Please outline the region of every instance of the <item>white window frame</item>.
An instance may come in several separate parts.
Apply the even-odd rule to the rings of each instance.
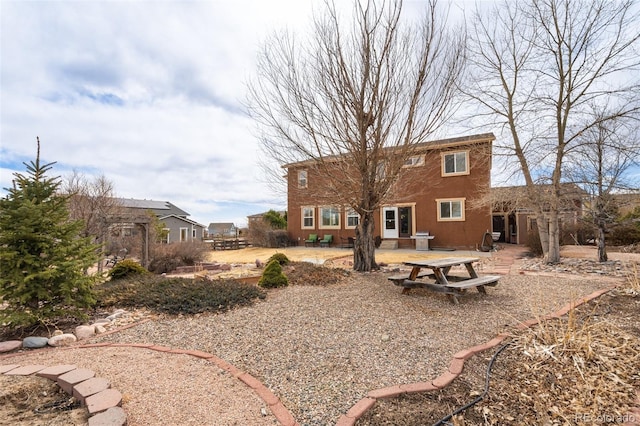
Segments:
[[[197,239],[197,230],[198,229],[194,228],[192,230],[192,238],[193,240]]]
[[[318,223],[319,225],[319,229],[340,229],[341,225],[341,215],[340,208],[335,206],[321,206],[318,213],[319,219]],[[325,211],[328,211],[328,215],[329,223],[325,225],[324,221],[325,217]]]
[[[298,183],[298,188],[304,189],[303,188],[308,188],[308,174],[307,170],[299,170],[297,175]]]
[[[441,154],[441,170],[442,176],[450,176],[469,175],[469,151],[456,151],[454,152],[446,152]],[[454,159],[454,172],[446,172],[446,158],[453,155]],[[462,155],[465,163],[465,169],[461,171],[457,170],[457,157]]]
[[[437,211],[437,219],[439,222],[446,221],[465,221],[465,198],[452,198],[448,199],[436,199]],[[450,204],[450,212],[453,213],[453,205],[459,203],[460,207],[460,216],[455,216],[443,217],[441,213],[442,213],[442,205],[446,203]]]
[[[309,206],[302,206],[301,209],[301,229],[315,229],[315,207]],[[306,218],[310,218],[311,222],[311,225],[305,225],[305,219],[308,219]],[[306,211],[312,213],[309,215],[305,215]]]
[[[180,231],[179,236],[180,242],[184,242],[188,241],[188,228],[186,227],[182,227],[178,230]]]
[[[359,223],[360,217],[360,216],[354,209],[350,208],[349,208],[345,210],[345,229],[355,229]],[[349,219],[355,218],[356,224],[357,225],[349,225]]]
[[[171,229],[169,228],[164,228],[162,229],[163,233],[167,233],[166,234],[162,236],[161,241],[166,244],[169,244],[170,242]]]
[[[406,160],[402,167],[405,168],[417,167],[424,166],[425,162],[425,154],[420,154],[422,155],[415,155],[408,158]]]

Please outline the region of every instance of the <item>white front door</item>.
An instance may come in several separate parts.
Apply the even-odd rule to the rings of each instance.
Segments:
[[[398,224],[398,211],[397,207],[383,207],[383,232],[382,239],[396,239],[399,237]]]

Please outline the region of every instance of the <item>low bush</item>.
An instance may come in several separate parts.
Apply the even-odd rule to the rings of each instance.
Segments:
[[[527,239],[527,246],[530,252],[534,256],[541,256],[543,253],[542,245],[540,239],[539,233],[536,231],[529,231]]]
[[[281,265],[280,265],[279,261],[274,259],[269,262],[265,268],[263,274],[258,283],[259,286],[266,288],[274,288],[286,286],[288,285],[288,281],[287,277],[283,274]]]
[[[289,258],[283,253],[275,253],[268,259],[267,264],[274,260],[276,261],[282,266],[289,264],[290,262]]]
[[[134,275],[139,275],[149,273],[142,265],[131,259],[124,259],[116,264],[108,273],[108,275],[112,280],[116,280],[125,278]]]
[[[628,221],[613,226],[610,232],[607,236],[607,243],[611,245],[621,245],[619,246],[629,245],[640,242],[640,223],[635,223]]]
[[[125,279],[107,282],[99,286],[96,290],[99,307],[138,308],[144,307],[160,313],[174,314],[193,314],[207,312],[223,312],[237,306],[250,305],[257,298],[262,299],[266,297],[265,293],[254,285],[246,284],[232,279],[220,280],[196,280],[184,278],[168,278],[150,274],[129,277]]]
[[[193,266],[196,262],[203,261],[210,248],[203,242],[180,242],[182,243],[160,244],[155,244],[151,251],[151,259],[149,269],[152,272],[159,274],[170,272],[181,266]]]
[[[290,285],[319,285],[324,286],[338,283],[350,276],[350,271],[339,268],[332,268],[314,264],[307,262],[291,262],[284,270]]]

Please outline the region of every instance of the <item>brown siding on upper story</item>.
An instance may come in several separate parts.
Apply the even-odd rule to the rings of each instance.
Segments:
[[[384,205],[389,206],[411,206],[413,210],[413,221],[410,231],[411,236],[417,231],[427,231],[436,238],[430,244],[434,246],[457,248],[475,248],[481,241],[485,231],[491,231],[492,223],[490,206],[482,207],[477,206],[479,200],[490,187],[491,155],[491,145],[494,138],[491,134],[437,141],[432,144],[422,144],[421,152],[426,156],[423,165],[404,168],[396,185]],[[288,201],[288,230],[291,238],[303,244],[310,234],[332,234],[338,245],[343,238],[355,235],[354,229],[345,229],[345,210],[341,204],[340,229],[319,229],[319,207],[328,205],[317,195],[320,189],[327,186],[327,180],[317,173],[310,161],[287,165]],[[442,176],[442,153],[468,152],[468,174]],[[464,221],[438,221],[438,199],[447,200],[464,199]],[[315,223],[314,229],[302,229],[302,220],[301,209],[305,206],[314,207]],[[382,208],[375,213],[375,236],[383,236],[382,226]],[[298,170],[307,170],[307,188],[298,188]],[[414,239],[400,237],[399,242],[401,247],[414,247]],[[340,167],[340,163],[336,161],[336,167]]]

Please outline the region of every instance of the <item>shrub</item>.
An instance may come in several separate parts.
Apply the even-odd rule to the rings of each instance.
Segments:
[[[613,227],[607,237],[607,242],[612,245],[628,245],[640,242],[640,225],[632,222],[628,221],[627,222],[623,222]]]
[[[178,266],[193,266],[196,262],[204,260],[205,254],[209,251],[209,247],[204,242],[180,242],[182,243],[162,244],[154,244],[152,250],[151,259],[149,267],[150,271],[158,274],[165,273],[175,270]]]
[[[307,262],[291,262],[286,268],[285,272],[290,285],[316,285],[323,286],[335,284],[341,282],[350,275],[350,271],[340,268],[333,268],[314,264]]]
[[[109,271],[108,275],[112,280],[116,280],[125,278],[134,275],[139,275],[149,273],[143,266],[131,259],[125,259],[115,264],[116,265]]]
[[[273,260],[277,261],[280,265],[286,265],[290,263],[290,261],[287,256],[283,253],[275,253],[268,259],[267,264],[271,262]]]
[[[287,277],[283,274],[281,264],[276,260],[271,260],[266,266],[262,276],[259,280],[258,285],[265,288],[274,288],[286,286],[288,285],[288,281]]]
[[[284,230],[273,230],[267,232],[268,247],[276,248],[289,246],[290,238],[288,232]]]
[[[237,306],[249,305],[257,298],[263,299],[267,296],[263,291],[254,285],[242,283],[232,279],[210,281],[206,280],[196,280],[184,278],[169,278],[148,274],[132,276],[121,280],[106,282],[96,289],[98,305],[102,307],[145,307],[157,312],[171,314],[193,314],[207,312],[223,312]]]
[[[591,241],[595,241],[595,233],[594,226],[588,222],[581,222],[577,224],[570,224],[562,226],[560,234],[560,245],[570,245],[579,244],[583,245],[587,244]]]
[[[535,256],[541,256],[543,253],[542,246],[539,235],[538,231],[529,231],[527,239],[527,246],[531,254]]]

